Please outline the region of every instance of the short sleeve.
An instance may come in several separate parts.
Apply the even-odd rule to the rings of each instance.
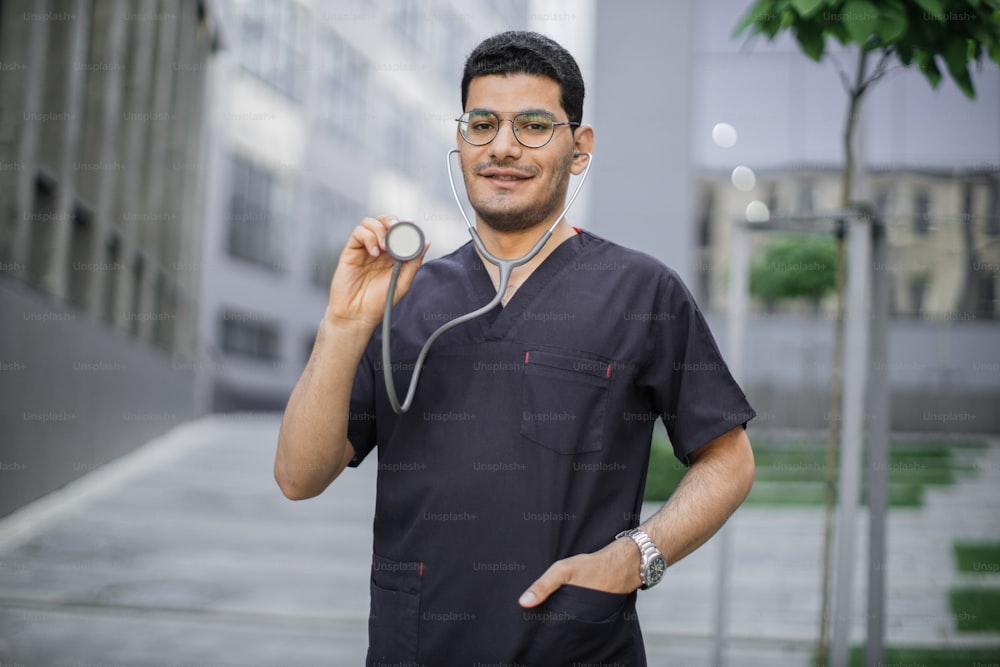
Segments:
[[[740,425],[744,425],[756,415],[726,364],[704,317],[687,288],[676,274],[669,270],[658,286],[656,312],[664,315],[653,320],[651,356],[641,383],[651,388],[655,409],[666,427],[677,458],[685,463],[693,451]]]
[[[348,438],[355,450],[355,455],[348,465],[356,468],[376,445],[375,392],[375,370],[371,354],[374,346],[370,343],[360,361],[355,376],[350,401],[348,431]]]

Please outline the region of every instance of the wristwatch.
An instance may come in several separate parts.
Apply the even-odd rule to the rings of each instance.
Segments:
[[[639,548],[641,556],[640,569],[640,575],[643,582],[641,589],[645,590],[655,585],[661,581],[667,567],[666,560],[646,533],[638,528],[624,531],[615,536],[616,540],[623,537],[630,537]]]

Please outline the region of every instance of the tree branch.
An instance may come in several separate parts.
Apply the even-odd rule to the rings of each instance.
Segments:
[[[828,52],[827,54],[831,59],[844,87],[845,92],[850,95],[852,91],[851,84],[846,71],[836,54],[832,52]]]
[[[887,47],[880,57],[878,62],[872,72],[871,75],[864,79],[860,85],[859,92],[862,95],[868,87],[872,84],[884,77],[887,72],[895,68],[888,68],[888,63],[890,59],[895,53],[894,47]]]

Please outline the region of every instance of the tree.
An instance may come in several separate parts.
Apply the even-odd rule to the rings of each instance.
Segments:
[[[762,258],[753,264],[750,270],[749,292],[770,307],[779,301],[800,298],[808,299],[817,309],[822,298],[834,290],[835,282],[836,248],[832,238],[807,235],[789,235],[772,244],[764,253]]]
[[[903,67],[914,67],[924,75],[932,87],[938,87],[945,70],[966,96],[973,99],[976,94],[968,66],[988,59],[1000,65],[1000,0],[756,0],[735,30],[735,34],[763,35],[772,40],[781,33],[791,31],[805,55],[818,62],[831,53],[826,49],[831,39],[853,52],[856,58],[853,73],[847,72],[836,58],[832,58],[848,95],[848,105],[842,133],[844,160],[841,182],[840,206],[844,209],[857,205],[853,195],[858,174],[855,131],[863,97],[872,85],[882,78],[895,60]],[[827,449],[826,508],[826,526],[824,552],[823,608],[817,657],[825,665],[828,604],[827,598],[832,509],[836,479],[836,454],[840,417],[840,371],[843,345],[845,249],[843,235],[837,237],[836,286],[837,302],[831,391],[830,426]]]

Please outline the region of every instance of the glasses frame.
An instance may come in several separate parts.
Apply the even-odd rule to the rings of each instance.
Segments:
[[[565,125],[578,128],[582,123],[569,121],[556,121],[549,113],[532,111],[516,113],[512,118],[501,118],[498,112],[483,110],[475,110],[471,112],[464,112],[459,118],[455,119],[459,124],[459,133],[468,144],[475,146],[484,146],[489,144],[498,136],[502,122],[510,122],[513,134],[518,143],[527,148],[541,148],[550,143],[558,126]],[[515,121],[523,115],[546,116],[552,120],[552,130],[548,138],[544,143],[536,145],[527,144],[520,138]],[[471,113],[488,113],[497,119],[496,129],[493,136],[487,141],[480,143],[471,142],[461,127],[462,123],[468,128]]]

